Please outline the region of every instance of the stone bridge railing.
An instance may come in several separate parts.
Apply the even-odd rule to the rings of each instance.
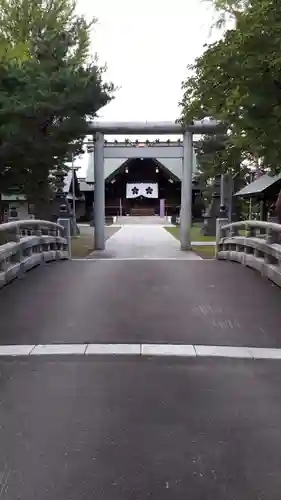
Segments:
[[[257,221],[244,221],[228,224],[225,219],[217,219],[216,247],[216,258],[235,261],[257,270],[262,274],[279,286],[281,286],[281,225],[276,223]]]
[[[46,262],[54,260],[69,259],[69,239],[65,237],[65,231],[64,227],[58,224],[51,222],[39,220],[25,220],[5,223],[0,225],[0,288],[1,288],[20,275],[34,267]]]

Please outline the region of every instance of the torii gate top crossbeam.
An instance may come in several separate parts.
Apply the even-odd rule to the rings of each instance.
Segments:
[[[213,134],[219,130],[217,129],[225,129],[222,123],[216,120],[201,120],[192,122],[190,125],[184,127],[180,123],[172,122],[111,122],[95,121],[89,123],[89,133],[93,133],[100,132],[104,134],[116,135],[133,134],[145,134],[149,135],[166,134],[182,134],[187,131],[194,134]]]

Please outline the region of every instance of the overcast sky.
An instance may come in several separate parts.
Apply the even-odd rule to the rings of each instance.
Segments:
[[[120,87],[114,101],[100,111],[100,119],[118,121],[130,120],[135,121],[148,120],[163,121],[178,119],[180,112],[177,104],[181,98],[181,83],[187,74],[186,66],[202,53],[204,44],[212,41],[219,36],[217,32],[210,33],[210,27],[214,21],[214,14],[210,5],[204,0],[175,0],[167,2],[163,0],[144,0],[140,1],[128,0],[78,0],[79,11],[89,16],[98,17],[98,22],[93,33],[92,40],[93,52],[97,52],[101,64],[107,63],[106,77]],[[84,175],[87,163],[87,154],[81,159],[77,159],[76,164],[83,166],[78,175]]]

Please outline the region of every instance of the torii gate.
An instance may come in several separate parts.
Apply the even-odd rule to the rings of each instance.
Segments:
[[[170,122],[97,122],[89,123],[89,133],[93,133],[94,151],[94,172],[95,186],[94,209],[94,217],[95,235],[94,242],[95,250],[105,250],[105,192],[104,169],[104,159],[106,156],[106,150],[104,139],[104,134],[117,135],[158,135],[183,134],[183,141],[180,156],[182,160],[183,167],[181,189],[180,235],[180,250],[187,251],[191,249],[191,241],[190,234],[192,222],[192,183],[193,161],[193,143],[192,145],[193,134],[213,134],[224,128],[223,124],[217,120],[205,120],[195,121],[184,128],[180,123]]]

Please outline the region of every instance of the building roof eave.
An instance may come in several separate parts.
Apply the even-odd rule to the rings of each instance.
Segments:
[[[281,174],[273,176],[269,176],[267,173],[252,182],[248,184],[236,193],[233,195],[236,197],[262,197],[265,193],[268,190],[272,187],[277,183],[281,182]]]
[[[182,177],[182,158],[161,158],[152,156],[151,159],[158,162],[171,176],[174,180],[181,181]],[[105,180],[111,180],[114,174],[133,159],[123,158],[105,158],[104,162]],[[88,166],[86,176],[86,183],[94,184],[94,154],[90,152],[88,160]],[[197,168],[197,162],[195,152],[193,154],[193,175],[195,175]],[[153,155],[153,149],[152,152]]]

